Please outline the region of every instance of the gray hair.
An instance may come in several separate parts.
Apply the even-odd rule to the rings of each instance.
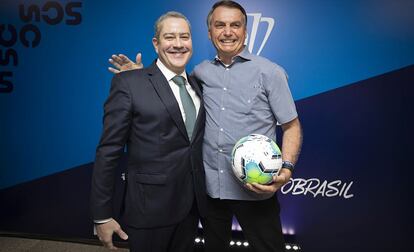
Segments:
[[[155,23],[154,28],[155,35],[153,36],[157,39],[159,39],[161,28],[161,24],[165,19],[170,18],[180,18],[185,20],[189,27],[191,34],[191,25],[188,19],[182,14],[178,12],[174,11],[170,11],[160,16]]]
[[[221,6],[229,8],[233,8],[237,9],[241,11],[244,17],[244,25],[247,26],[247,14],[244,8],[238,3],[234,1],[230,0],[223,0],[216,2],[212,7],[208,14],[207,19],[207,23],[208,29],[210,29],[211,23],[212,15],[215,9]]]

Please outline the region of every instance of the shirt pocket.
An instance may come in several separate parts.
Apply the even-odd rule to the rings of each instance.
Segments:
[[[262,86],[258,83],[253,83],[253,84],[249,86],[244,88],[240,88],[233,98],[234,98],[233,104],[230,105],[234,108],[234,112],[240,113],[244,115],[249,114],[252,109],[253,105],[257,102],[256,101],[262,93],[263,91]]]

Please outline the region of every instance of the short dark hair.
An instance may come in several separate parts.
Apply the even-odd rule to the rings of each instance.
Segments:
[[[245,24],[247,27],[247,15],[245,9],[238,3],[234,1],[230,0],[223,0],[216,2],[212,7],[208,14],[207,19],[207,27],[210,28],[211,16],[215,9],[221,6],[227,7],[230,8],[235,8],[241,11],[244,16]]]

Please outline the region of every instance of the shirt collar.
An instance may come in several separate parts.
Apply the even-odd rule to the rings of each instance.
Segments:
[[[249,51],[246,45],[243,50],[237,55],[233,57],[232,63],[229,65],[232,65],[237,59],[241,59],[245,61],[248,61],[252,60],[252,55]],[[225,65],[218,56],[217,54],[214,59],[210,62],[215,63],[219,62],[222,63],[224,65]]]
[[[168,81],[169,81],[176,76],[178,75],[172,71],[165,66],[161,61],[160,59],[157,59],[156,64],[157,66]],[[183,77],[187,80],[187,76],[185,71],[184,70],[181,74],[177,74]]]

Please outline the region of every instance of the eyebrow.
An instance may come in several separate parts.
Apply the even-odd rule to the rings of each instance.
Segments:
[[[226,24],[226,22],[217,20],[214,22],[214,25]],[[241,21],[233,21],[235,22],[230,22],[230,26],[232,24],[243,24],[243,22]]]
[[[178,32],[180,33],[172,32],[167,32],[162,35],[177,35],[175,34],[182,35],[186,34],[190,35],[190,33],[188,32]]]
[[[164,33],[163,36],[174,35],[175,37],[176,34],[181,35],[190,35],[190,33],[189,32],[186,32],[182,33]]]

